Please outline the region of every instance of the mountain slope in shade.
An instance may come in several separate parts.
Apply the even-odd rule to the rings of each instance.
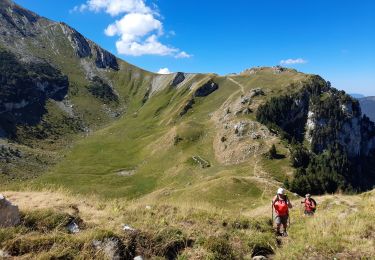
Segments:
[[[356,93],[350,93],[349,95],[353,97],[358,99],[363,98],[365,98],[365,95]]]
[[[360,105],[361,103],[362,112],[366,115],[374,122],[375,122],[375,97],[367,97],[359,99]]]

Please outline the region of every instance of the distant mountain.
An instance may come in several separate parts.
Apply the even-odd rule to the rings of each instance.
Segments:
[[[375,96],[371,96],[373,97],[367,97],[359,99],[359,103],[360,102],[363,114],[366,114],[374,123],[375,121]]]
[[[352,94],[348,94],[351,96],[358,99],[366,97],[364,96],[366,95],[355,93],[350,93]]]

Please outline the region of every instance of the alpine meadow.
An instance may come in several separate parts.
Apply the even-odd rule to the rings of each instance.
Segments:
[[[163,62],[169,59],[183,63],[197,57],[170,45],[161,45],[160,37],[173,37],[175,33],[162,31],[163,15],[156,5],[163,1],[123,0],[87,1],[71,10],[72,15],[98,15],[103,9],[114,18],[123,11],[127,15],[105,29],[106,36],[121,36],[116,45],[119,56],[114,55],[64,22],[56,22],[39,15],[10,0],[0,0],[0,194],[0,258],[9,259],[218,259],[375,259],[375,131],[373,97],[356,99],[319,75],[301,72],[289,64],[305,64],[305,60],[283,60],[276,66],[257,66],[238,73],[193,73],[181,72],[155,73],[126,62],[121,56],[130,55],[133,62],[144,54],[157,55],[161,53],[149,49],[156,45],[166,52],[160,55]],[[157,33],[141,43],[142,30],[120,30],[123,22],[131,23],[130,15],[153,19]],[[134,22],[131,27],[143,24]]]

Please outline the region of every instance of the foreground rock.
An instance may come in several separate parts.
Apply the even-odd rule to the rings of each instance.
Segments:
[[[0,227],[9,227],[17,225],[20,221],[20,215],[18,207],[14,205],[9,201],[2,195],[0,193]]]

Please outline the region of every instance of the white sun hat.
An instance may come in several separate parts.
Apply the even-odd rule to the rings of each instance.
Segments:
[[[283,188],[279,188],[277,191],[277,195],[278,194],[284,195],[285,194],[285,190]]]

